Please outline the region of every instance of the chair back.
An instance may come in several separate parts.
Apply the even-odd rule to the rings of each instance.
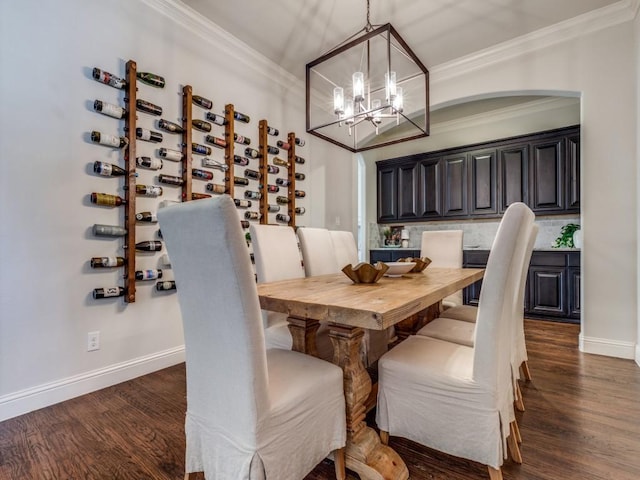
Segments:
[[[357,248],[354,236],[351,231],[337,231],[331,230],[330,234],[338,267],[340,269],[348,264],[356,265],[359,261]]]
[[[509,206],[502,219],[491,249],[486,268],[479,300],[474,353],[474,379],[480,383],[487,385],[502,396],[507,391],[503,387],[511,385],[511,356],[513,337],[513,315],[525,253],[534,219],[534,214],[525,204],[518,202]]]
[[[297,233],[303,258],[305,273],[307,277],[337,273],[340,269],[334,253],[334,249],[332,239],[328,229],[318,228],[302,227],[297,230]]]
[[[250,229],[251,239],[253,247],[257,279],[258,283],[263,283],[305,277],[296,236],[292,227],[275,225],[251,224]]]
[[[224,442],[247,449],[255,449],[257,426],[270,407],[269,402],[265,343],[257,291],[249,255],[233,201],[227,194],[216,198],[188,202],[159,209],[158,219],[172,264],[184,329],[187,381],[187,440],[189,445],[190,432],[202,430],[193,426],[204,426]]]
[[[461,268],[463,264],[463,230],[441,230],[439,231],[424,231],[422,235],[421,250],[421,257],[427,257],[432,261],[430,265],[433,267],[450,268]],[[463,300],[462,291],[458,291],[444,299],[445,306],[449,304],[456,305],[463,305]]]

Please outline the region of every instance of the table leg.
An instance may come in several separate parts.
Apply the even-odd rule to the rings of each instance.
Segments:
[[[415,314],[395,324],[395,331],[399,341],[406,339],[409,335],[414,335],[425,325],[440,315],[441,309],[441,303],[439,302],[428,307],[422,311]]]
[[[359,475],[362,480],[408,480],[408,470],[405,464],[398,454],[391,448],[382,444],[378,435],[375,430],[367,426],[365,420],[365,402],[368,397],[372,387],[371,380],[361,360],[360,353],[360,344],[364,335],[364,330],[360,328],[337,325],[331,325],[330,330],[330,336],[334,349],[334,363],[341,367],[344,373],[344,389],[346,404],[347,430],[346,467]]]
[[[292,350],[318,357],[318,353],[316,341],[316,335],[320,324],[318,320],[289,316],[287,319],[288,323],[288,327],[293,339]]]

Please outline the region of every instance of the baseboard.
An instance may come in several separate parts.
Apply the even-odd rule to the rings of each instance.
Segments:
[[[636,343],[635,354],[635,361],[640,367],[640,343],[638,343],[637,345]]]
[[[0,421],[2,421],[82,395],[138,377],[183,362],[185,358],[184,346],[178,347],[131,360],[53,382],[37,386],[0,397]]]
[[[639,348],[637,344],[633,342],[615,341],[608,339],[593,337],[587,337],[580,333],[579,338],[579,348],[581,352],[627,359],[634,359],[638,360],[638,356]]]

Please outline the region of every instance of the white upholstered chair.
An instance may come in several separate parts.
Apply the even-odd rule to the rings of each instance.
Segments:
[[[514,383],[520,378],[520,372],[522,368],[522,376],[527,380],[531,380],[524,331],[524,296],[526,285],[528,269],[533,249],[539,228],[537,224],[533,224],[527,243],[518,281],[518,292],[513,309],[512,327],[514,336],[511,345],[512,351],[512,366]],[[465,305],[448,309],[438,318],[423,327],[417,334],[470,346],[474,345],[476,330],[476,322],[478,311],[477,307]],[[517,407],[523,409],[522,399],[518,399]],[[513,388],[518,388],[516,383]]]
[[[302,254],[306,277],[331,274],[341,271],[334,250],[332,238],[328,229],[322,228],[302,227],[297,230],[300,247]]]
[[[456,268],[461,268],[463,264],[463,230],[442,230],[440,231],[425,231],[422,233],[421,246],[421,257],[428,257],[432,262],[431,267]],[[458,291],[442,300],[442,307],[445,309],[463,304],[462,291]]]
[[[329,230],[332,241],[338,269],[342,269],[346,265],[350,264],[355,265],[359,262],[357,247],[353,234],[349,231],[345,231]]]
[[[206,479],[301,479],[333,450],[336,460],[336,477],[345,479],[343,462],[346,428],[342,370],[335,365],[301,353],[278,349],[266,349],[257,291],[250,261],[233,200],[226,196],[190,202],[161,209],[158,216],[175,275],[184,330],[187,380],[186,447],[186,478],[193,478],[193,472],[204,471]]]
[[[479,305],[475,346],[470,347],[423,336],[413,335],[381,357],[378,365],[379,379],[378,405],[376,419],[384,443],[390,434],[404,437],[438,450],[487,465],[490,477],[494,479],[502,479],[501,466],[508,450],[514,460],[521,462],[514,426],[513,393],[511,384],[510,351],[500,347],[511,341],[510,318],[520,265],[534,216],[530,209],[520,202],[508,207],[501,222],[487,265]]]

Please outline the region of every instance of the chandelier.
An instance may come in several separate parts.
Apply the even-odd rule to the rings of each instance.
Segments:
[[[366,26],[328,52],[306,65],[306,129],[309,133],[354,152],[364,151],[429,135],[429,72],[389,22],[383,25],[371,25],[370,20],[370,6],[368,0]]]

